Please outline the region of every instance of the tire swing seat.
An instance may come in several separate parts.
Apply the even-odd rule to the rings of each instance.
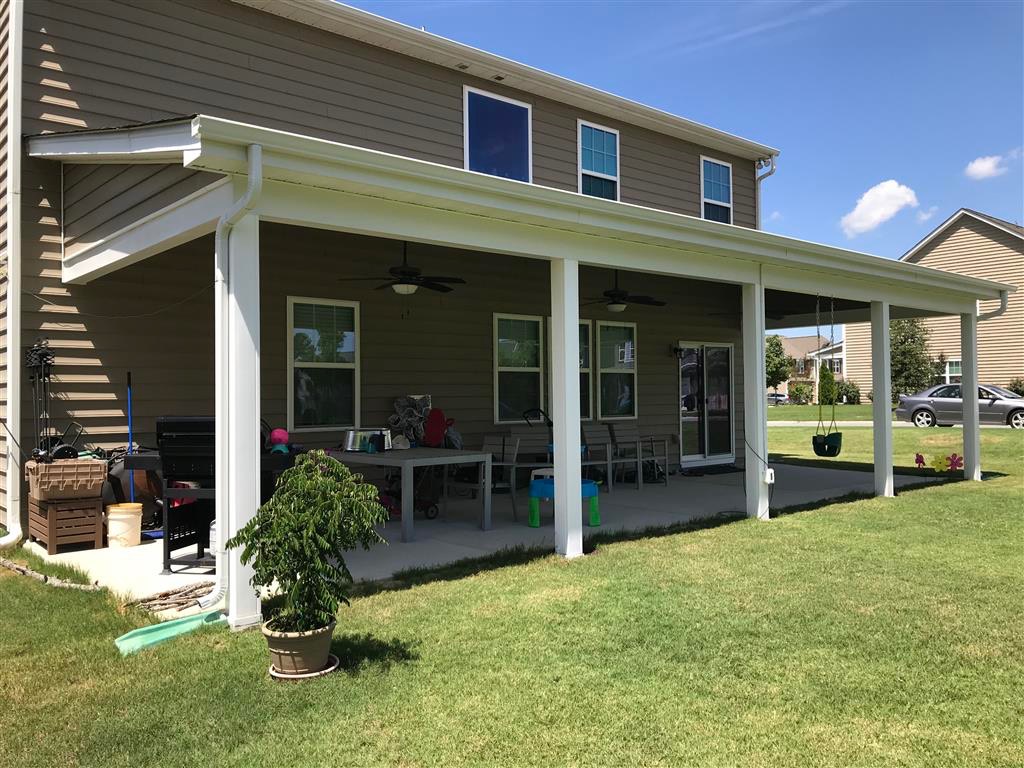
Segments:
[[[834,458],[840,455],[842,448],[842,432],[838,431],[835,416],[835,402],[836,398],[833,393],[831,408],[831,420],[829,426],[825,426],[819,386],[818,404],[819,410],[819,419],[816,432],[812,437],[812,450],[816,456],[826,458]],[[830,299],[830,329],[829,348],[834,348],[834,299]],[[820,340],[820,295],[816,300],[816,332]]]

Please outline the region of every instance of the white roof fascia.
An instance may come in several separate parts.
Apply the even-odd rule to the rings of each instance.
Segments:
[[[116,129],[104,129],[56,133],[29,137],[27,141],[27,153],[33,157],[55,160],[67,163],[162,163],[181,162],[183,154],[186,150],[198,148],[198,139],[192,134],[190,117],[179,120]]]
[[[994,221],[976,215],[967,209],[962,208],[957,211],[909,250],[899,260],[908,261],[917,253],[925,247],[944,231],[948,227],[963,216],[967,216],[1019,238],[1024,240],[1024,236],[1019,232],[1001,225]]]
[[[597,114],[752,160],[779,155],[779,150],[557,75],[378,15],[331,0],[233,0],[238,3],[332,33],[357,40],[492,82],[499,76],[501,84]]]
[[[95,160],[90,160],[83,142],[72,156],[75,162],[100,162],[115,155],[123,161],[148,162],[173,155],[187,167],[234,175],[246,173],[246,146],[257,143],[262,146],[264,179],[363,194],[573,232],[660,245],[679,250],[700,251],[776,268],[775,272],[788,274],[813,294],[823,274],[875,283],[886,281],[915,289],[937,291],[973,299],[994,299],[1014,287],[992,281],[965,276],[739,226],[711,222],[695,217],[582,195],[578,193],[495,177],[455,167],[199,114],[191,120],[188,142],[178,133],[171,152],[165,144],[151,148],[149,156],[131,139],[134,132],[146,132],[152,125],[115,130],[78,132],[82,141],[97,139]],[[30,153],[60,160],[64,136],[48,135],[30,138]]]

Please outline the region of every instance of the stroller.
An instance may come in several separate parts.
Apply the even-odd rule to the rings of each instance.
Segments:
[[[422,467],[414,471],[414,495],[413,506],[414,512],[422,513],[426,519],[436,519],[440,511],[439,505],[444,489],[444,477],[445,467]],[[438,408],[430,408],[421,426],[415,433],[421,435],[420,440],[425,447],[462,447],[455,444],[457,433],[454,429],[454,420],[446,417],[444,411]],[[391,472],[386,475],[380,495],[380,501],[389,511],[392,518],[401,517],[401,473]],[[401,398],[396,403],[396,413],[405,405]]]

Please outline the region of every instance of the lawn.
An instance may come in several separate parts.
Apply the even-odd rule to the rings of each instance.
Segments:
[[[810,421],[817,422],[819,410],[818,405],[770,405],[767,409],[767,417],[769,421]],[[835,406],[835,417],[837,421],[872,421],[872,403],[856,405],[843,404]],[[825,420],[831,420],[832,406],[824,406],[822,411]]]
[[[361,596],[342,612],[335,645],[347,670],[310,684],[276,684],[267,679],[264,642],[257,632],[206,631],[128,659],[118,657],[111,639],[141,622],[136,614],[121,615],[103,594],[61,591],[0,571],[0,766],[624,765],[649,766],[1019,766],[1024,764],[1024,615],[1019,608],[1023,585],[1024,434],[984,432],[986,467],[1003,475],[979,484],[955,483],[786,515],[767,523],[743,520],[697,530],[598,545],[596,553],[575,561],[520,555],[502,567],[420,573],[403,587]],[[895,434],[899,459],[923,439],[945,441],[933,450],[953,450],[958,429]],[[809,445],[807,429],[775,428],[769,434],[772,449],[795,457]],[[844,459],[869,461],[870,429],[848,431]]]

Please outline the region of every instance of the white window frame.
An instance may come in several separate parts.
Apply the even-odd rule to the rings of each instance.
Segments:
[[[620,169],[621,139],[619,130],[581,119],[577,119],[577,159],[578,193],[583,194],[583,175],[586,174],[598,178],[614,181],[616,194],[614,200],[619,202],[621,193]],[[614,134],[616,139],[615,176],[582,169],[582,130],[584,126],[609,133]],[[599,200],[608,198],[595,198]]]
[[[590,365],[586,368],[580,367],[579,373],[586,373],[588,377],[588,412],[584,413],[581,405],[581,421],[593,421],[595,391],[594,388],[594,368],[595,342],[593,321],[586,319],[579,320],[579,326],[587,326],[587,331],[590,351],[589,358]]]
[[[639,410],[638,387],[639,370],[638,351],[638,323],[632,322],[597,320],[597,337],[596,342],[592,342],[597,356],[597,383],[595,389],[595,396],[597,400],[597,412],[599,421],[625,421],[638,419]],[[621,374],[628,371],[613,368],[605,369],[602,365],[600,351],[601,347],[600,343],[601,329],[605,327],[629,327],[633,328],[634,356],[634,364],[632,372],[634,379],[634,411],[632,415],[626,416],[605,416],[602,411],[601,378],[604,374],[609,373]]]
[[[356,301],[322,298],[294,296],[287,296],[287,427],[289,432],[301,433],[328,432],[359,428],[361,420],[361,368],[360,364],[362,343],[360,321],[360,303]],[[294,357],[294,308],[296,304],[314,304],[330,306],[348,307],[354,309],[355,354],[353,363],[299,363],[298,368],[316,368],[349,369],[354,371],[354,425],[309,426],[296,427],[294,419],[294,371],[296,364]]]
[[[490,92],[468,85],[463,85],[463,148],[464,170],[472,170],[469,165],[470,141],[470,133],[468,99],[470,93],[505,102],[521,107],[526,108],[528,120],[527,133],[528,165],[528,183],[533,183],[533,152],[532,129],[532,104]],[[482,171],[472,171],[485,175],[492,176]],[[515,179],[505,179],[509,181],[519,181]],[[495,175],[494,178],[503,178]]]
[[[522,424],[527,422],[523,419],[500,420],[499,415],[499,374],[503,372],[534,373],[538,376],[540,384],[539,389],[540,408],[545,409],[545,393],[546,389],[545,368],[545,325],[543,316],[503,313],[493,313],[492,332],[493,400],[493,414],[494,424]],[[542,346],[539,351],[537,367],[520,367],[498,366],[498,322],[502,319],[536,321],[539,325],[538,343]]]
[[[954,375],[958,375],[962,377],[962,360],[958,358],[950,358],[945,361],[945,364],[942,378],[944,384],[954,384],[959,382],[952,381],[951,377]],[[955,362],[961,364],[961,370],[960,374],[952,374],[950,368],[951,364]]]
[[[733,202],[734,198],[733,171],[732,164],[728,162],[717,159],[713,157],[700,155],[700,192],[701,204],[700,211],[700,218],[706,219],[704,204],[708,203],[729,209],[729,224],[733,224],[734,218]],[[704,175],[704,165],[705,161],[710,162],[727,167],[729,171],[729,178],[730,200],[728,204],[711,199],[705,198]]]

